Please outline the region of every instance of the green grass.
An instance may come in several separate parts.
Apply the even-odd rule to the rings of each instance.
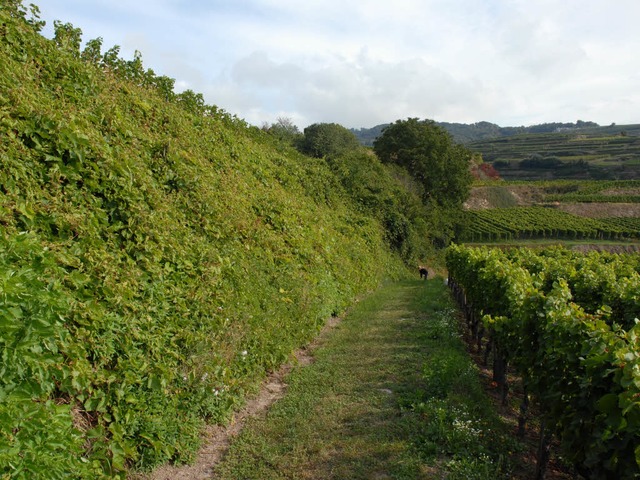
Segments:
[[[499,452],[515,448],[500,432],[502,427],[480,385],[476,368],[467,355],[457,331],[457,320],[448,292],[440,278],[426,282],[411,281],[387,286],[355,306],[316,353],[316,360],[311,366],[296,369],[289,378],[289,389],[286,397],[274,405],[267,415],[249,422],[215,472],[217,479],[359,479],[386,478],[409,479],[432,478],[500,478],[507,470]]]

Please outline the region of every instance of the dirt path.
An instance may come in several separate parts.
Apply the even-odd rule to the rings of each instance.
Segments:
[[[422,320],[413,315],[408,305],[425,283],[413,283],[411,287],[386,288],[384,295],[378,294],[357,305],[362,314],[349,317],[344,325],[337,319],[331,319],[316,340],[306,348],[296,353],[296,359],[266,379],[258,395],[250,400],[227,427],[210,426],[204,434],[203,445],[193,465],[161,467],[150,474],[135,476],[136,480],[201,480],[215,478],[281,478],[273,470],[239,477],[236,462],[248,463],[243,452],[243,436],[252,435],[253,430],[266,427],[267,412],[274,403],[282,408],[297,409],[295,416],[306,416],[318,411],[321,425],[316,425],[311,419],[293,420],[311,426],[311,431],[297,432],[298,438],[286,440],[292,443],[309,442],[308,434],[316,438],[311,443],[323,443],[316,447],[323,452],[308,452],[295,459],[289,457],[284,462],[297,464],[300,469],[292,478],[331,478],[328,469],[343,472],[349,478],[388,478],[385,472],[390,459],[398,456],[397,464],[413,462],[399,459],[407,454],[409,438],[402,439],[403,422],[399,422],[399,397],[417,388],[422,359],[416,330]],[[299,392],[301,388],[312,394],[301,401],[305,405],[287,406],[283,397],[294,382],[293,402],[300,403]],[[301,373],[310,368],[319,369],[322,378],[305,379]],[[352,477],[354,470],[369,472],[363,477]],[[275,470],[282,472],[288,469],[278,465]],[[240,447],[229,449],[232,443],[239,443]],[[319,364],[315,365],[316,355],[320,358]],[[367,446],[377,445],[372,452]],[[290,431],[298,427],[284,427]]]
[[[422,463],[413,449],[419,423],[415,414],[409,407],[422,387],[421,369],[427,353],[424,341],[424,324],[428,315],[416,311],[413,302],[430,282],[416,282],[386,287],[361,303],[333,331],[323,346],[315,352],[315,362],[307,368],[294,370],[289,377],[289,389],[286,396],[274,405],[267,415],[251,419],[246,428],[235,440],[227,455],[215,469],[213,479],[342,479],[433,478],[433,471]]]
[[[227,428],[211,427],[195,465],[180,467],[165,467],[142,479],[148,480],[188,479],[247,480],[358,480],[464,478],[487,480],[531,478],[531,445],[520,445],[513,437],[513,414],[499,413],[487,392],[490,386],[467,353],[459,332],[460,318],[441,277],[425,281],[410,281],[386,286],[356,305],[342,321],[332,320],[310,348],[298,353],[298,360],[267,379],[259,395],[251,400]]]
[[[249,399],[246,405],[237,413],[229,424],[225,426],[217,425],[208,426],[203,435],[202,445],[193,464],[177,466],[169,465],[159,468],[149,474],[138,474],[131,480],[203,480],[213,478],[213,469],[222,459],[228,450],[233,438],[241,432],[248,419],[264,414],[270,406],[285,395],[287,388],[287,378],[293,368],[302,368],[312,363],[314,359],[313,354],[316,349],[323,344],[327,337],[340,321],[340,318],[332,317],[327,322],[322,330],[315,340],[304,348],[295,352],[293,361],[284,365],[277,371],[269,375],[262,384],[257,395]]]

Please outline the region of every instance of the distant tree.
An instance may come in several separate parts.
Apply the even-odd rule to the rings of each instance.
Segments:
[[[405,261],[410,262],[415,261],[426,248],[428,236],[425,219],[427,212],[419,193],[420,189],[412,185],[408,188],[406,182],[413,182],[406,171],[396,166],[383,165],[379,159],[368,149],[359,148],[336,157],[327,159],[327,163],[349,197],[355,201],[360,211],[378,219],[384,228],[385,238],[389,246],[400,254]]]
[[[25,20],[27,24],[31,25],[37,32],[40,32],[47,22],[40,20],[40,11],[38,6],[31,4],[27,7],[23,4],[23,0],[3,0],[0,9],[7,14],[15,18],[19,18]],[[30,13],[30,15],[27,19],[27,9]]]
[[[143,65],[142,59],[142,55],[140,51],[136,50],[134,53],[134,56],[133,60],[123,62],[124,67],[122,73],[127,80],[140,84],[142,83],[145,77],[145,71]]]
[[[105,52],[102,57],[102,65],[106,68],[110,70],[115,71],[122,62],[119,57],[120,51],[120,45],[115,45]]]
[[[493,167],[497,169],[509,168],[511,165],[511,163],[509,161],[505,160],[498,160],[493,162]]]
[[[80,55],[80,48],[82,33],[81,28],[74,28],[71,23],[63,23],[55,19],[54,24],[54,41],[58,47],[71,53],[74,55]]]
[[[555,168],[562,165],[563,162],[557,157],[553,156],[544,157],[540,154],[534,153],[527,159],[520,161],[519,166],[522,169],[550,169]]]
[[[349,129],[354,134],[362,145],[371,147],[376,138],[382,133],[382,130],[389,124],[381,124],[370,128]]]
[[[324,157],[331,158],[342,154],[350,150],[360,149],[361,145],[353,132],[342,126],[334,123],[317,123],[304,128],[304,136],[300,143],[300,150],[304,153],[308,155],[320,158]]]
[[[302,135],[298,127],[294,124],[292,119],[287,117],[278,117],[275,123],[263,125],[263,130],[281,140],[294,145],[301,139]]]
[[[150,84],[155,87],[161,96],[163,98],[168,101],[174,100],[176,95],[174,92],[175,80],[167,76],[158,76],[152,75],[149,81]]]
[[[81,58],[86,61],[95,64],[99,64],[102,58],[101,49],[103,41],[102,37],[98,37],[98,38],[87,41],[86,45],[84,49],[81,54]]]
[[[175,96],[178,104],[182,106],[186,110],[195,114],[203,114],[206,106],[203,95],[200,93],[195,93],[192,89],[188,89],[180,93]]]
[[[424,188],[424,202],[435,202],[438,206],[459,207],[468,197],[472,180],[470,169],[471,152],[461,145],[455,143],[449,133],[433,121],[411,118],[407,120],[400,120],[384,129],[382,134],[374,143],[374,151],[383,163],[395,163],[405,168]]]

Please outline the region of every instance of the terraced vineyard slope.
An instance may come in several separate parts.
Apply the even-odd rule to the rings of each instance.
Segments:
[[[640,180],[599,181],[556,180],[552,181],[484,182],[476,185],[467,201],[456,240],[460,242],[533,241],[589,243],[623,251],[637,249],[640,233]]]
[[[468,144],[469,148],[482,154],[485,161],[491,162],[503,179],[518,179],[537,180],[547,178],[606,179],[640,179],[640,125],[619,125],[621,126],[602,127],[537,134],[522,134],[475,141]]]

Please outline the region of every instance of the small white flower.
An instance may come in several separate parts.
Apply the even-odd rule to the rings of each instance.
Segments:
[[[204,382],[208,377],[208,373],[204,373],[201,378],[201,381]]]
[[[246,356],[247,356],[248,352],[249,351],[245,350],[241,352],[241,353],[243,357]]]

